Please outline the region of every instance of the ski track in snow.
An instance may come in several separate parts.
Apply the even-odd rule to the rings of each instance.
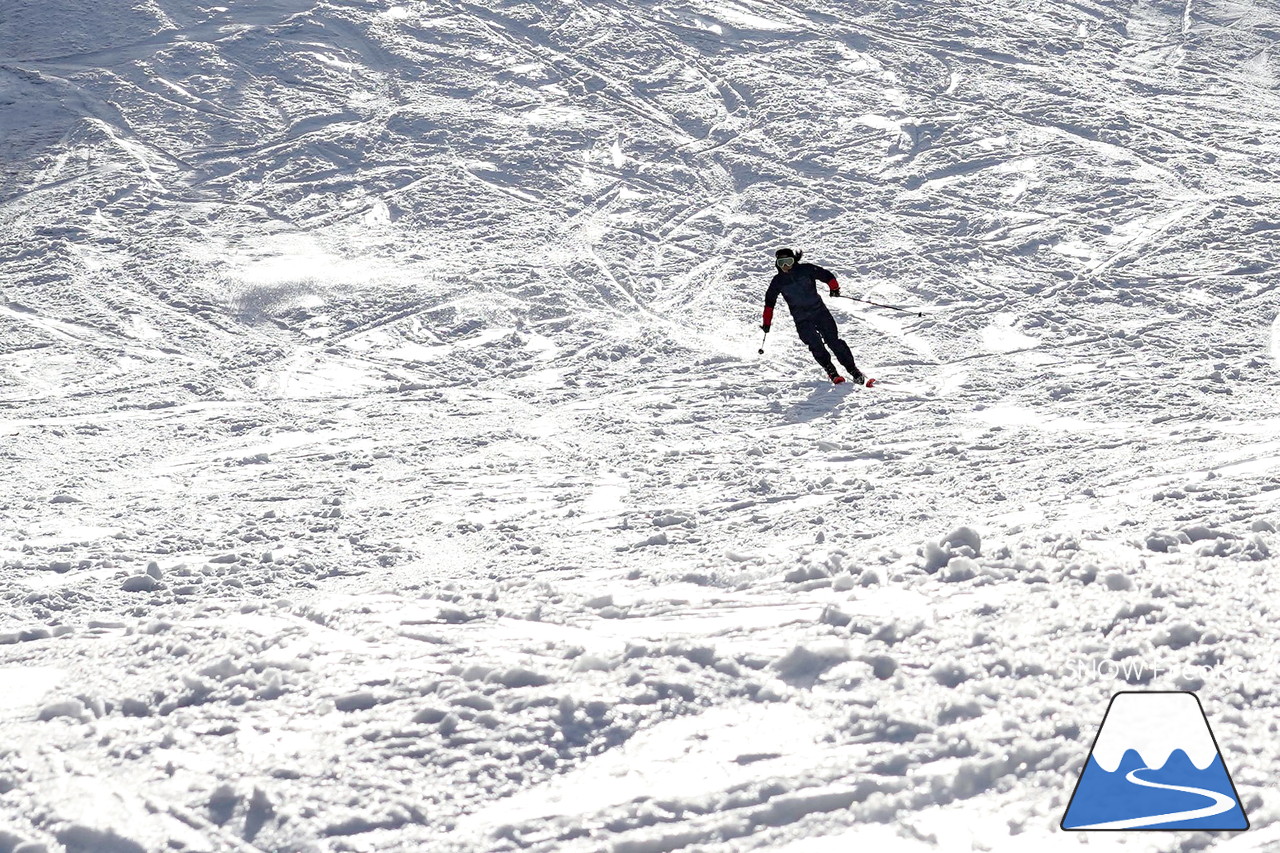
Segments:
[[[1046,1],[1012,13],[980,3],[569,2],[556,8],[494,0],[338,5],[289,0],[119,4],[11,0],[0,20],[0,847],[57,850],[614,851],[1077,849],[1089,841],[1056,828],[1109,696],[1123,686],[1197,691],[1261,842],[1274,827],[1274,604],[1280,464],[1275,230],[1279,229],[1276,14],[1264,4]],[[835,299],[842,332],[879,388],[829,387],[782,315],[758,358],[760,303],[780,244],[834,270],[848,295],[921,310],[923,317]],[[1134,850],[1236,850],[1238,839],[1177,832],[1125,844]],[[1101,663],[1129,666],[1130,681],[1080,672]]]

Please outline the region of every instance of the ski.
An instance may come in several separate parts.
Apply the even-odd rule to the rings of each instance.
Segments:
[[[878,380],[874,378],[864,376],[862,381],[852,380],[852,384],[856,385],[860,385],[868,388],[876,386]],[[840,385],[850,381],[843,376],[838,374],[831,374],[829,377],[833,385]]]

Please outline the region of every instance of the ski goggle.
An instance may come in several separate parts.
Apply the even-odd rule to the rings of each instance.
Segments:
[[[792,257],[781,257],[783,258],[778,258],[776,262],[778,267],[782,269],[788,269],[795,264],[795,259]]]

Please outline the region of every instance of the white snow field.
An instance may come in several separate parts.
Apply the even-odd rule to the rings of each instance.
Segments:
[[[1218,0],[546,0],[0,1],[0,853],[182,851],[706,851],[1280,851],[1280,409],[1280,252],[1280,3]],[[1067,833],[1058,825],[1113,692],[1138,689],[1196,692],[1253,826],[1247,833]],[[828,386],[781,307],[761,357],[761,301],[780,245],[834,270],[848,295],[920,310],[923,316],[834,299],[831,310],[877,389]]]

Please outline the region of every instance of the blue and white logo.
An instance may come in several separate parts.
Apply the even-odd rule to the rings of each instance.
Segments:
[[[1120,692],[1113,697],[1060,826],[1066,830],[1246,830],[1250,826],[1197,696],[1188,692]]]

